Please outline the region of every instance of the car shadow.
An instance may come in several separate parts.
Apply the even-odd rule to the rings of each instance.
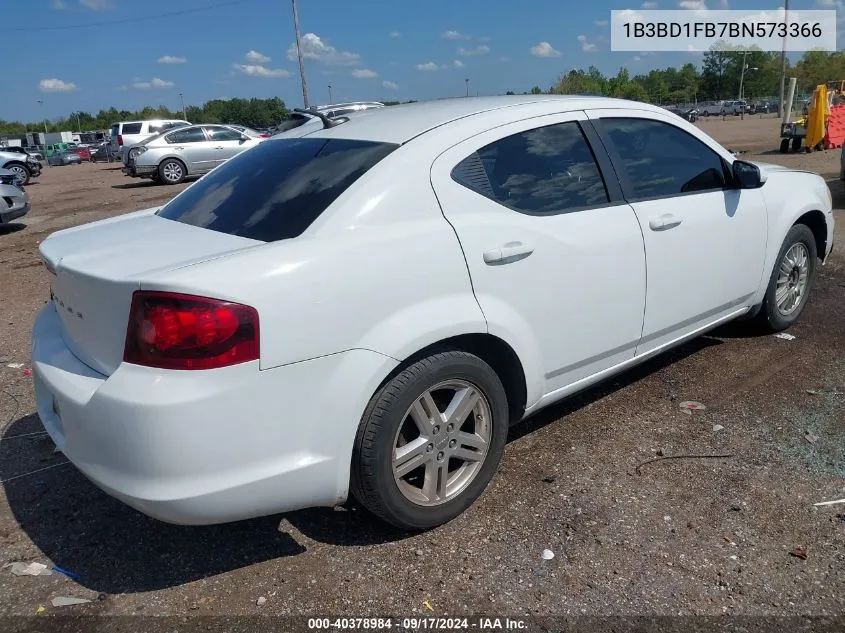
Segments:
[[[145,179],[140,181],[135,182],[112,185],[112,188],[116,189],[125,190],[131,189],[151,187],[155,187],[159,186],[158,183]]]
[[[52,563],[79,576],[79,584],[101,593],[136,593],[172,587],[263,562],[298,555],[306,550],[279,522],[284,519],[307,539],[336,546],[359,546],[393,542],[414,536],[410,533],[389,526],[361,508],[353,499],[339,509],[318,508],[216,526],[192,527],[165,524],[142,514],[101,492],[59,454],[53,452],[53,443],[44,432],[36,414],[29,414],[8,425],[0,443],[0,475],[9,506],[21,529]],[[541,411],[511,428],[508,441],[516,440],[706,348],[721,344],[719,339],[707,336],[695,339],[622,374]]]
[[[24,229],[27,225],[22,223],[16,222],[11,222],[7,223],[0,224],[0,236],[15,233]]]
[[[61,455],[53,452],[53,443],[44,433],[36,414],[22,417],[8,426],[0,443],[0,477],[9,506],[20,527],[44,555],[56,566],[76,574],[81,585],[98,592],[110,594],[143,592],[176,586],[266,561],[297,555],[305,551],[291,536],[278,530],[280,516],[275,516],[215,526],[191,527],[169,525],[148,517],[109,497],[91,483]]]

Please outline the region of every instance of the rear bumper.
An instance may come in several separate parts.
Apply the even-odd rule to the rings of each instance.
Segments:
[[[346,499],[352,444],[365,401],[360,393],[371,386],[366,377],[382,370],[386,357],[360,349],[262,371],[257,362],[198,372],[151,369],[124,363],[110,376],[103,376],[76,359],[64,342],[59,318],[51,304],[41,310],[34,324],[32,354],[37,411],[46,431],[64,454],[88,479],[113,497],[154,518],[176,524],[210,524],[227,522],[314,506],[332,506]]]
[[[142,166],[131,165],[122,167],[122,172],[127,176],[145,178],[152,177],[157,171],[157,166]]]

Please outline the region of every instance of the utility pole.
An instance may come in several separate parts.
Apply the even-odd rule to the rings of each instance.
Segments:
[[[781,58],[781,71],[779,97],[779,116],[782,120],[784,113],[784,95],[785,87],[786,65],[787,61],[786,57],[787,41],[786,32],[783,39],[782,55]],[[785,31],[788,31],[788,22],[789,0],[784,0],[784,19]]]
[[[467,78],[465,79],[466,89],[466,96],[469,97],[469,78]]]
[[[186,110],[185,104],[184,101],[183,93],[180,92],[179,94],[181,101],[182,108],[183,120],[187,121]]]
[[[78,132],[81,134],[82,130],[81,131],[81,126],[78,112],[75,114],[77,121]]]
[[[329,104],[333,103],[332,96],[332,87],[333,86],[329,85],[328,86]]]
[[[45,132],[43,147],[43,153],[44,157],[47,161],[48,167],[51,167],[47,153],[47,121],[45,117],[44,122],[44,134]],[[42,106],[42,115],[43,113],[43,107],[44,103],[43,100],[37,100],[37,103]]]
[[[292,0],[292,6],[294,22],[295,36],[298,57],[300,72],[304,107],[307,109],[309,105],[304,63],[301,47],[299,25],[298,17],[297,0]]]

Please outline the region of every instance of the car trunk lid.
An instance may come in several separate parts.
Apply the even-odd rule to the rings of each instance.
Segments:
[[[50,276],[51,299],[61,319],[64,341],[77,358],[100,373],[110,375],[122,362],[131,298],[146,277],[168,270],[187,266],[264,243],[259,241],[202,229],[149,214],[141,215],[134,214],[124,219],[110,220],[56,234],[41,243],[40,252]]]

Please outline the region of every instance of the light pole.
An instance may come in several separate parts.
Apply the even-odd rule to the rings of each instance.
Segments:
[[[179,94],[181,102],[182,108],[183,120],[187,121],[186,110],[184,100],[183,93],[180,92]]]
[[[786,66],[786,55],[787,41],[786,32],[788,29],[788,20],[789,0],[784,0],[784,32],[781,61],[781,69],[778,112],[781,119],[783,118],[784,110],[785,106],[784,101]]]
[[[467,78],[465,79],[466,89],[466,95],[468,98],[469,94],[469,78]]]
[[[739,89],[739,95],[738,99],[741,101],[744,95],[743,91],[744,77],[746,70],[758,70],[758,67],[749,68],[746,62],[747,56],[747,51],[745,51],[743,55]],[[744,120],[744,115],[745,109],[743,104],[740,104],[740,112],[741,120]]]
[[[329,104],[333,103],[332,96],[332,87],[333,86],[329,85],[328,86]]]
[[[50,167],[49,158],[47,155],[47,121],[48,120],[44,119],[44,134],[45,134],[43,143],[44,157],[47,161],[48,167]],[[37,103],[42,106],[44,105],[43,100],[37,100]],[[43,107],[42,109],[42,115],[43,113]]]
[[[297,0],[292,0],[292,6],[294,22],[295,36],[300,72],[304,107],[307,109],[309,106],[307,87],[304,64],[301,47],[298,16]]]
[[[76,115],[78,131],[81,135],[82,129],[81,131],[81,126],[79,117],[79,113],[78,112],[74,114]]]

